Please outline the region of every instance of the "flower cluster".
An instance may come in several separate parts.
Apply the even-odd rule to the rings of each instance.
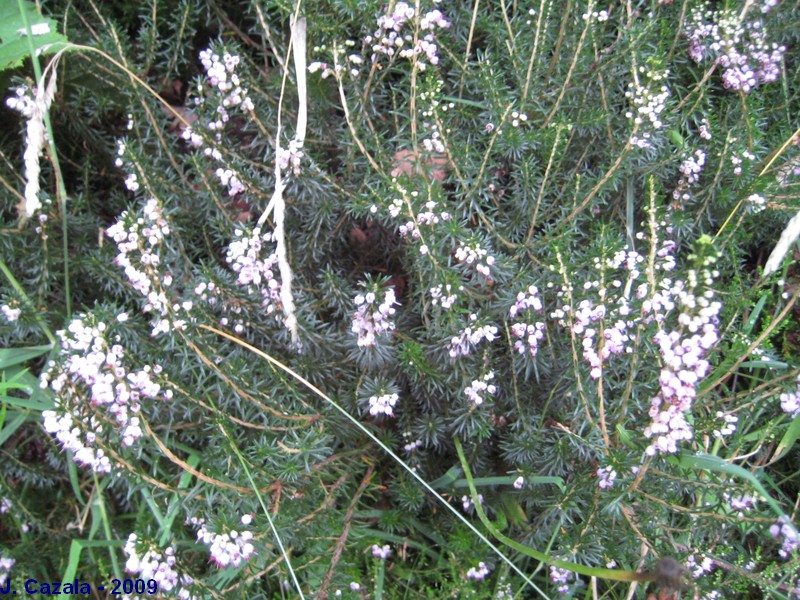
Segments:
[[[585,290],[596,289],[600,302],[596,304],[588,299],[582,300],[574,310],[567,306],[553,313],[554,318],[560,316],[566,311],[571,311],[573,319],[571,329],[574,334],[582,336],[583,357],[591,367],[590,376],[597,380],[603,373],[603,363],[612,356],[631,352],[628,331],[635,323],[629,317],[631,311],[626,291],[640,276],[639,265],[645,260],[638,252],[620,250],[611,257],[602,261],[598,256],[594,260],[595,266],[598,270],[605,269],[610,272],[623,268],[625,272],[625,283],[620,279],[612,279],[610,287],[599,280],[587,281],[584,285]]]
[[[686,566],[692,573],[692,577],[696,579],[705,574],[711,571],[714,565],[713,560],[707,556],[703,557],[699,562],[694,554],[693,554],[686,559]]]
[[[462,507],[465,512],[467,512],[471,510],[473,506],[473,502],[471,496],[464,495],[461,499],[462,503]],[[479,504],[483,505],[484,500],[482,495],[478,493],[478,500]]]
[[[433,226],[443,221],[448,221],[451,217],[447,211],[436,211],[438,203],[431,200],[426,202],[422,211],[417,214],[415,220],[410,220],[399,227],[399,233],[401,237],[405,237],[409,235],[413,238],[419,238],[421,234],[419,229],[419,225]],[[389,211],[392,217],[397,217],[402,207],[402,200],[395,200],[389,209]],[[416,192],[412,192],[412,196],[416,196]]]
[[[129,155],[128,144],[126,140],[122,139],[117,139],[117,156],[114,162],[115,166],[126,170],[126,176],[124,180],[124,184],[129,191],[134,192],[138,191],[140,187],[137,174],[131,170],[133,167],[131,160],[125,160]],[[133,121],[129,121],[130,129],[133,125]]]
[[[450,284],[438,285],[429,290],[432,299],[432,303],[434,306],[439,305],[444,309],[448,309],[452,307],[456,301],[458,297],[456,293],[453,293],[453,286]],[[463,286],[459,286],[459,291],[463,291]]]
[[[598,480],[598,487],[601,489],[608,489],[612,488],[618,474],[612,466],[607,466],[598,469],[596,473]]]
[[[303,143],[295,139],[291,139],[288,144],[288,148],[278,147],[277,152],[277,160],[278,168],[284,171],[291,169],[294,176],[298,176],[301,172],[301,161],[305,155],[302,150]]]
[[[125,274],[131,285],[145,300],[143,312],[154,313],[152,334],[155,336],[173,330],[185,329],[186,321],[182,319],[175,319],[172,314],[190,310],[192,306],[191,302],[177,303],[171,302],[166,293],[174,280],[169,272],[163,273],[159,268],[161,264],[160,250],[165,237],[171,232],[158,201],[152,198],[147,201],[143,209],[143,216],[138,218],[125,211],[113,226],[107,229],[106,234],[114,240],[120,252],[115,259],[115,264],[124,269]]]
[[[455,359],[461,356],[466,356],[470,354],[473,347],[477,346],[481,341],[486,340],[490,342],[494,341],[498,336],[498,327],[491,325],[479,325],[474,327],[470,326],[466,327],[458,336],[451,338],[449,350],[449,354],[451,358]],[[469,316],[471,322],[476,323],[478,318],[474,313]]]
[[[247,530],[239,531],[232,529],[225,533],[215,533],[207,529],[204,519],[193,517],[189,519],[189,523],[199,527],[197,534],[197,540],[202,542],[210,548],[210,561],[223,568],[228,566],[239,567],[253,556],[255,549],[252,543],[253,533]],[[252,522],[252,515],[247,514],[242,516],[241,523],[246,526]]]
[[[378,338],[385,333],[394,329],[395,325],[391,318],[396,312],[395,305],[397,305],[394,288],[388,287],[383,292],[383,296],[378,303],[379,298],[375,292],[371,291],[365,294],[360,294],[355,297],[354,302],[357,308],[353,318],[351,331],[358,335],[357,345],[362,348],[376,345]]]
[[[496,386],[489,383],[494,377],[494,372],[490,371],[480,379],[473,380],[469,387],[465,388],[464,393],[470,401],[476,406],[482,405],[486,398],[486,395],[492,395],[496,394],[497,390]]]
[[[48,370],[42,375],[40,383],[42,388],[50,387],[56,395],[56,409],[43,412],[44,428],[58,439],[64,449],[73,452],[75,462],[91,467],[96,472],[111,472],[111,463],[103,450],[94,446],[97,439],[109,440],[109,427],[119,431],[123,446],[130,447],[143,435],[139,418],[141,398],[157,398],[161,393],[161,387],[152,377],[161,372],[161,367],[145,365],[141,370],[130,370],[124,363],[124,350],[118,343],[110,344],[106,338],[106,323],[94,322],[91,317],[78,315],[69,325],[66,331],[60,331],[61,347],[61,359],[58,363],[51,361]],[[169,391],[162,394],[166,398],[172,397]]]
[[[672,195],[675,201],[689,201],[693,197],[688,189],[697,182],[705,164],[706,155],[703,150],[698,149],[681,163],[679,170],[681,174],[678,184]]]
[[[399,398],[398,393],[391,393],[378,396],[374,395],[369,398],[369,413],[374,416],[381,414],[384,414],[388,416],[394,416],[393,409]]]
[[[437,29],[448,28],[450,24],[438,9],[432,10],[421,16],[419,23],[420,32],[426,32],[416,38],[406,26],[416,15],[415,9],[407,3],[402,1],[397,3],[391,13],[380,16],[377,21],[378,28],[372,35],[365,38],[365,44],[371,45],[373,53],[371,58],[373,63],[377,63],[382,55],[392,58],[396,55],[415,61],[418,68],[423,71],[429,64],[436,66],[439,62],[438,47],[435,41],[435,33]],[[419,58],[424,56],[425,60]]]
[[[489,255],[487,250],[481,247],[479,243],[474,241],[467,244],[462,244],[455,250],[455,258],[460,263],[468,265],[474,265],[476,271],[490,281],[492,280],[491,273],[491,267],[495,264],[495,260],[493,256]]]
[[[265,256],[267,247],[274,241],[274,235],[269,232],[262,234],[260,228],[256,227],[251,232],[238,229],[234,231],[235,237],[228,247],[226,255],[226,260],[237,275],[237,284],[246,287],[249,294],[259,290],[262,297],[262,306],[267,314],[279,315],[281,282],[276,278],[273,270],[277,268],[278,262],[278,255],[273,251]]]
[[[557,589],[559,593],[566,594],[570,588],[569,582],[573,575],[573,573],[566,569],[554,566],[550,566],[550,578],[553,583],[558,584]]]
[[[597,11],[587,12],[582,15],[582,19],[588,22],[592,22],[596,21],[603,22],[607,21],[609,16],[608,11],[604,10]]]
[[[646,450],[648,454],[677,452],[677,441],[692,439],[692,429],[684,415],[691,408],[698,384],[710,370],[710,363],[704,357],[719,339],[717,327],[721,303],[714,300],[714,293],[710,288],[717,273],[706,268],[714,259],[708,258],[700,272],[693,270],[689,272],[688,283],[679,280],[663,292],[671,298],[663,303],[679,309],[678,328],[673,330],[661,329],[654,336],[654,341],[658,344],[663,364],[659,380],[661,392],[653,398],[649,414],[653,420],[644,431],[645,437],[655,439]],[[706,290],[698,294],[700,277]]]
[[[747,206],[749,210],[752,214],[758,214],[766,208],[767,200],[762,196],[758,194],[750,194],[746,199]]]
[[[391,554],[391,547],[388,545],[379,546],[378,544],[374,544],[371,548],[372,555],[376,558],[383,560],[388,559]]]
[[[202,50],[199,54],[199,58],[206,72],[207,80],[210,85],[218,90],[221,96],[221,100],[216,108],[218,120],[208,124],[209,129],[222,129],[230,117],[227,109],[239,106],[244,111],[252,111],[254,107],[246,88],[242,88],[240,78],[236,71],[240,61],[240,57],[226,52],[221,57],[210,49]]]
[[[514,343],[514,347],[517,352],[521,354],[528,354],[531,358],[535,358],[538,353],[539,342],[544,338],[545,324],[542,322],[535,323],[516,323],[511,326],[511,332],[514,337],[519,338]]]
[[[466,579],[470,579],[478,581],[482,581],[489,573],[489,569],[485,563],[482,560],[477,567],[472,567],[467,571],[466,575]]]
[[[736,430],[736,423],[738,422],[738,418],[735,414],[725,413],[721,411],[716,411],[715,417],[723,422],[722,426],[714,430],[713,434],[715,438],[718,438],[732,435]]]
[[[0,557],[0,587],[3,587],[7,581],[8,575],[16,560],[12,558]]]
[[[746,93],[758,86],[776,81],[780,78],[781,68],[785,47],[767,41],[767,33],[761,20],[742,22],[738,11],[734,9],[727,9],[716,11],[695,9],[692,14],[692,24],[688,30],[689,46],[688,50],[690,58],[698,63],[707,57],[713,58],[723,69],[723,84],[725,88]]]
[[[226,52],[221,56],[210,49],[201,50],[199,57],[206,72],[206,78],[215,97],[214,109],[214,118],[205,125],[218,145],[222,142],[222,132],[231,118],[230,110],[237,107],[246,114],[254,111],[254,106],[236,71],[241,61],[240,57]],[[203,154],[219,162],[224,160],[219,148],[207,145],[205,139],[195,131],[189,123],[197,120],[196,115],[190,115],[182,126],[181,137],[193,147],[203,150]],[[220,183],[227,188],[229,196],[234,196],[246,191],[237,171],[224,164],[214,171]],[[199,107],[206,103],[205,89],[202,85],[198,87],[198,94],[194,99],[194,104]]]
[[[8,304],[3,304],[5,305],[0,306],[0,311],[9,322],[16,322],[21,315],[22,311],[18,306],[12,306]],[[15,304],[13,301],[11,304]]]
[[[36,108],[36,103],[28,86],[24,85],[15,88],[14,95],[6,99],[5,104],[10,108],[18,112],[26,118],[30,119],[33,115]]]
[[[787,558],[800,547],[800,538],[797,530],[791,522],[783,517],[779,517],[778,522],[770,527],[770,533],[775,539],[781,543],[781,547],[778,554],[783,558]]]
[[[756,504],[758,501],[758,497],[747,493],[734,496],[726,492],[723,495],[731,510],[737,512],[741,516],[745,513],[754,509]]]
[[[125,570],[145,580],[154,580],[157,584],[159,592],[171,592],[180,586],[177,597],[183,600],[189,600],[195,598],[188,589],[195,582],[189,575],[180,575],[175,569],[176,560],[174,547],[170,546],[163,550],[151,544],[142,544],[135,533],[131,533],[124,547],[123,551],[127,558]]]
[[[798,377],[796,390],[792,392],[788,392],[780,394],[780,402],[782,410],[793,418],[800,415],[800,377]]]
[[[663,83],[668,77],[670,72],[666,69],[662,71],[650,70],[643,66],[639,68],[639,73],[648,83],[633,82],[628,85],[628,90],[625,94],[633,106],[633,110],[627,111],[624,116],[633,121],[637,127],[644,125],[645,127],[640,137],[636,136],[631,137],[630,143],[641,148],[650,147],[651,132],[660,129],[663,125],[660,115],[666,106],[666,102],[670,94],[669,88]]]

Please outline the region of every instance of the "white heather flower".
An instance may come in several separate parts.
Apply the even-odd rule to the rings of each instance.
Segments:
[[[466,575],[466,579],[472,579],[478,581],[482,580],[489,574],[489,570],[486,564],[482,560],[477,567],[472,567],[467,571]]]
[[[800,393],[796,392],[789,393],[782,393],[780,396],[781,409],[793,418],[800,414]]]
[[[140,186],[138,182],[138,176],[134,173],[132,173],[127,175],[124,182],[127,189],[133,192],[136,192]]]
[[[4,496],[0,501],[0,514],[4,514],[9,512],[13,505],[10,499]]]
[[[1,306],[0,307],[0,311],[5,317],[9,322],[16,322],[19,318],[22,312],[20,308],[13,308],[6,304]]]
[[[758,194],[750,194],[746,200],[750,209],[753,214],[757,214],[766,208],[766,199],[762,196]]]
[[[513,483],[513,487],[516,489],[522,489],[524,486],[524,477],[522,476],[518,476]]]
[[[391,552],[391,548],[389,545],[379,546],[378,544],[374,544],[371,548],[372,554],[373,556],[382,560],[386,560],[390,556]]]
[[[0,586],[4,586],[7,580],[9,572],[15,563],[15,559],[11,558],[4,557],[0,557]]]
[[[369,398],[369,413],[374,416],[381,414],[384,414],[388,416],[394,416],[393,409],[399,398],[398,394],[394,393],[378,396],[374,395]]]
[[[42,376],[40,384],[43,388],[49,386],[56,395],[55,409],[43,412],[43,425],[46,431],[54,435],[64,449],[73,452],[75,461],[101,473],[110,473],[111,464],[101,447],[97,448],[95,443],[98,438],[108,441],[112,431],[117,430],[124,446],[130,446],[143,435],[138,416],[141,398],[155,398],[161,395],[161,385],[152,380],[159,368],[148,365],[137,371],[128,369],[124,361],[124,349],[118,344],[110,344],[104,335],[105,323],[92,323],[89,317],[78,314],[70,323],[66,331],[57,332],[61,342],[60,361],[51,363]],[[99,419],[100,414],[107,418]]]
[[[255,548],[252,543],[253,535],[251,531],[243,531],[231,530],[225,533],[215,533],[207,529],[204,519],[192,518],[190,523],[199,527],[197,535],[197,540],[209,546],[210,560],[218,566],[222,568],[230,566],[238,567],[254,556]]]

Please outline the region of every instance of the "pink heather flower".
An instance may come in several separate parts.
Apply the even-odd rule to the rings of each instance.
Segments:
[[[451,338],[449,353],[450,357],[454,359],[463,356],[469,355],[472,348],[484,340],[491,342],[497,338],[498,328],[495,326],[484,325],[475,327],[469,326],[462,331],[458,336]],[[477,321],[477,314],[470,314],[470,321],[474,322]]]
[[[379,546],[378,544],[374,544],[371,548],[372,554],[373,556],[382,560],[388,559],[391,553],[391,548],[389,545]]]
[[[509,309],[509,316],[514,319],[520,312],[531,309],[538,312],[542,312],[543,305],[539,296],[539,289],[534,285],[530,285],[525,292],[519,292],[517,295],[515,304]]]
[[[689,39],[689,56],[697,63],[707,57],[714,58],[722,68],[723,86],[728,89],[748,93],[760,85],[777,81],[780,77],[781,67],[785,47],[767,41],[767,33],[761,20],[755,19],[742,23],[736,12],[730,9],[715,11],[705,11],[696,8],[692,13],[687,35]]]
[[[467,512],[473,507],[473,503],[470,496],[465,495],[461,498],[463,510]],[[480,494],[478,494],[478,500],[481,505],[483,505],[483,496]]]
[[[714,438],[717,438],[732,435],[736,430],[736,424],[738,421],[738,417],[734,414],[726,414],[721,411],[717,411],[715,416],[723,422],[723,426],[713,431]]]
[[[392,287],[379,290],[383,295],[378,304],[379,298],[374,291],[364,294],[360,294],[355,297],[354,302],[357,308],[353,316],[352,332],[357,334],[358,338],[357,345],[362,348],[376,345],[379,338],[396,327],[391,318],[396,312],[395,306],[400,304],[396,301],[395,291]]]
[[[305,156],[302,150],[303,143],[295,139],[289,141],[288,148],[277,147],[277,159],[278,167],[283,171],[291,168],[292,172],[294,176],[299,176],[301,172],[301,160]]]
[[[489,574],[489,570],[486,564],[482,561],[478,563],[478,567],[472,567],[467,571],[466,575],[466,579],[473,579],[471,580],[481,581]]]
[[[180,586],[183,597],[189,598],[187,587],[192,586],[193,580],[189,575],[180,576],[175,569],[176,560],[174,547],[170,546],[163,550],[154,545],[140,543],[135,533],[131,533],[124,547],[123,551],[127,558],[126,565],[126,571],[143,579],[156,581],[159,591],[170,592]]]
[[[464,391],[465,394],[472,403],[476,406],[482,405],[487,395],[494,395],[497,391],[497,387],[487,382],[491,381],[494,377],[494,372],[491,371],[479,380],[474,380]]]
[[[521,338],[514,342],[514,347],[517,352],[521,354],[528,353],[533,358],[537,356],[539,343],[544,337],[545,325],[541,321],[533,324],[523,323],[516,323],[511,327],[511,331],[514,337]]]
[[[609,489],[614,486],[614,482],[617,476],[617,472],[610,466],[606,466],[597,470],[596,474],[598,478],[598,487],[601,489]]]
[[[751,511],[755,506],[758,501],[758,497],[750,494],[743,494],[735,496],[731,496],[727,492],[723,496],[728,503],[731,509],[736,512],[741,516],[745,513]]]
[[[684,415],[691,409],[698,385],[710,369],[710,363],[703,357],[719,340],[717,325],[721,304],[713,300],[714,295],[711,289],[697,296],[690,287],[692,281],[697,281],[699,274],[693,271],[689,275],[690,285],[679,281],[666,291],[677,301],[670,303],[681,310],[678,316],[678,328],[670,331],[664,327],[653,336],[659,347],[663,363],[660,378],[660,393],[652,399],[649,414],[653,421],[644,430],[645,438],[655,438],[645,451],[648,455],[677,452],[677,442],[692,439],[693,432]],[[703,271],[702,275],[707,282],[713,281],[711,272]]]
[[[566,569],[561,568],[554,566],[550,566],[550,578],[553,583],[560,584],[557,589],[561,594],[565,594],[569,591],[570,587],[568,584],[572,576],[572,572]]]
[[[713,561],[708,557],[704,557],[698,562],[695,555],[690,555],[686,561],[686,566],[692,573],[693,578],[698,578],[711,571],[714,565]]]
[[[800,545],[800,537],[798,537],[798,531],[792,523],[783,517],[779,517],[778,522],[770,527],[770,534],[778,541],[782,544],[778,554],[783,558],[788,558]]]
[[[266,253],[274,240],[274,236],[269,232],[262,234],[260,228],[256,228],[249,232],[237,229],[234,233],[236,237],[228,246],[226,260],[237,275],[237,284],[246,287],[248,293],[260,292],[262,299],[262,307],[267,314],[279,315],[281,285],[274,272],[279,261],[275,251]]]
[[[486,279],[491,280],[491,267],[495,264],[495,259],[484,249],[477,243],[471,243],[467,245],[460,245],[455,252],[455,257],[458,262],[470,265],[474,265],[476,271],[485,277]]]

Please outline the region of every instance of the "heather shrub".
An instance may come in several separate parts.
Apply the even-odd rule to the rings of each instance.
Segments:
[[[508,3],[417,2],[205,3],[191,0],[103,5],[51,2],[44,11],[68,41],[5,71],[1,179],[4,191],[0,301],[1,431],[0,580],[21,591],[27,581],[133,582],[126,597],[286,597],[667,598],[800,597],[797,521],[800,409],[797,320],[800,153],[797,44],[800,9],[792,2]]]

